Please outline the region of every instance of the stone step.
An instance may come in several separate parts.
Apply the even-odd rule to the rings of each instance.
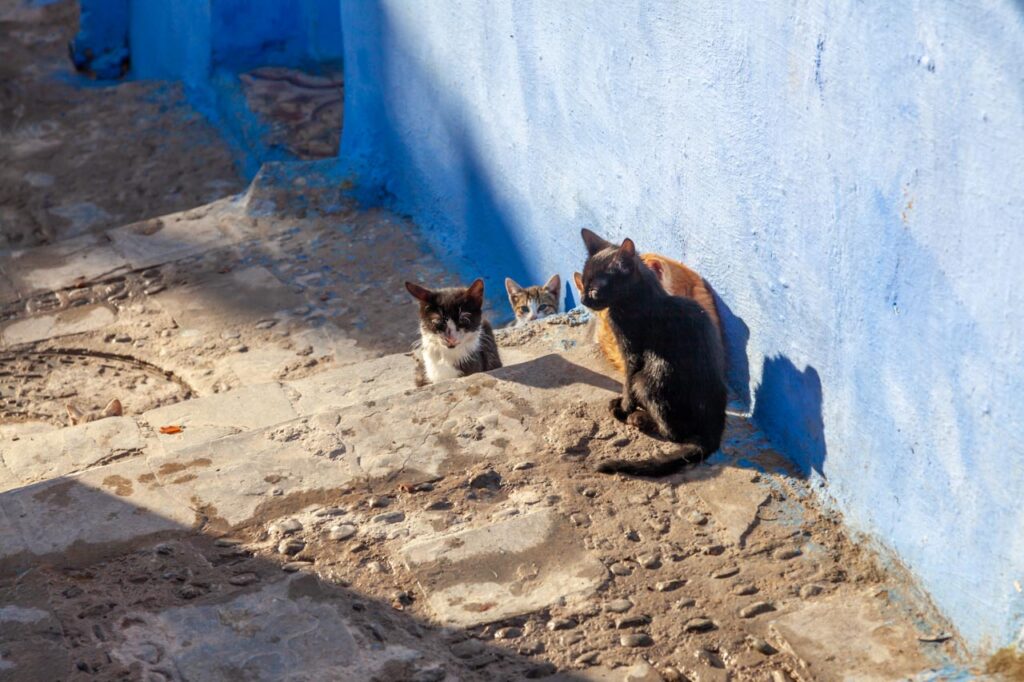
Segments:
[[[419,482],[484,461],[504,463],[526,458],[543,448],[542,434],[529,424],[566,399],[605,402],[616,386],[611,382],[595,384],[595,372],[556,354],[506,368],[413,390],[390,391],[368,401],[361,377],[372,376],[371,366],[350,374],[359,390],[358,400],[347,390],[332,393],[326,372],[314,388],[333,404],[318,403],[319,413],[264,426],[246,410],[258,410],[260,392],[241,392],[252,403],[228,402],[210,410],[249,430],[227,436],[209,425],[205,431],[212,439],[169,447],[155,439],[152,429],[127,418],[104,420],[18,442],[18,452],[4,452],[5,468],[15,477],[40,481],[0,493],[4,535],[0,537],[0,565],[19,566],[63,553],[62,561],[74,563],[125,550],[133,542],[195,531],[228,532],[308,504],[354,481],[401,478]],[[282,402],[266,409],[267,420],[289,415]],[[63,466],[92,466],[76,473],[56,473]],[[105,463],[94,458],[100,453],[119,453]],[[45,455],[51,445],[58,454],[59,463]],[[406,362],[399,356],[381,360]]]

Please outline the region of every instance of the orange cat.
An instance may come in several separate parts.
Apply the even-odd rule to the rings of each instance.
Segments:
[[[721,326],[714,299],[709,286],[697,273],[680,262],[657,254],[648,253],[641,256],[642,261],[654,271],[663,287],[669,294],[694,299],[708,314],[721,336]],[[597,342],[602,352],[615,368],[624,372],[624,364],[621,352],[607,320],[607,310],[598,311],[597,328]],[[575,272],[574,279],[577,289],[582,292],[582,284],[581,273]]]

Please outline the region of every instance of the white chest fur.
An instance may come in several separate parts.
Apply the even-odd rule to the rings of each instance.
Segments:
[[[480,340],[480,332],[476,331],[465,335],[457,346],[449,349],[436,334],[422,334],[422,353],[425,372],[428,380],[432,383],[446,379],[456,378],[463,375],[458,368],[461,362],[469,358],[479,350]]]

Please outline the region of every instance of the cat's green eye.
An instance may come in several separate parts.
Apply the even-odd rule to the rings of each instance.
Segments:
[[[529,312],[529,310],[528,306],[520,306],[519,308],[519,312],[523,314],[525,314]]]
[[[541,306],[540,310],[543,311],[551,311],[553,310],[553,306],[545,304]]]

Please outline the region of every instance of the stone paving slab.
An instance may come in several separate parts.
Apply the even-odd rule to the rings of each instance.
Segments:
[[[390,355],[374,360],[370,360],[324,371],[303,379],[287,382],[286,386],[292,392],[294,408],[298,414],[305,415],[348,407],[355,404],[380,399],[415,388],[415,362],[412,357],[403,355]]]
[[[609,575],[602,563],[583,549],[567,522],[550,510],[542,510],[483,527],[410,543],[401,550],[402,559],[427,595],[431,609],[440,623],[465,627],[499,620],[543,608],[557,601],[581,599],[591,595]]]
[[[320,491],[336,489],[352,480],[357,472],[349,461],[314,456],[302,436],[304,424],[297,422],[249,432],[149,457],[149,463],[158,481],[175,497],[190,500],[192,505],[201,510],[213,527],[223,531],[249,521],[277,507],[300,504],[303,498],[315,499]]]
[[[57,430],[23,435],[19,440],[0,444],[0,457],[18,486],[64,475],[104,464],[121,457],[144,450],[145,443],[140,430],[134,419],[127,417],[114,417]]]
[[[121,632],[124,638],[111,653],[119,661],[140,671],[142,679],[223,682],[238,680],[276,682],[280,680],[305,680],[312,681],[388,679],[375,677],[388,662],[415,661],[421,654],[402,645],[369,643],[359,629],[353,627],[344,614],[352,611],[349,605],[305,588],[308,577],[300,576],[269,585],[257,591],[239,595],[227,602],[182,606],[154,612],[150,610],[133,612],[127,619],[132,623]]]
[[[266,318],[273,318],[276,313],[296,308],[304,305],[303,299],[288,288],[269,271],[261,267],[250,267],[201,281],[189,286],[166,290],[154,298],[183,329],[194,329],[210,335],[217,336],[236,327]]]
[[[158,485],[144,458],[125,460],[70,476],[50,480],[0,494],[0,507],[21,537],[28,555],[21,558],[31,563],[43,557],[60,555],[61,561],[68,564],[90,561],[118,550],[122,551],[143,538],[184,532],[192,528],[197,518],[187,499],[171,497]],[[18,560],[17,556],[0,555],[0,566],[7,560]]]
[[[243,387],[232,391],[181,402],[151,410],[141,415],[141,419],[149,424],[150,431],[168,453],[174,453],[192,446],[226,436],[292,420],[298,416],[292,407],[285,390],[279,383]],[[182,432],[173,434],[162,434],[159,429],[166,426],[181,426]]]
[[[7,256],[0,259],[0,268],[7,276],[23,299],[36,292],[56,290],[70,287],[79,282],[88,280],[113,272],[130,269],[130,262],[114,249],[105,234],[87,234],[50,245],[12,252]]]
[[[0,346],[14,346],[52,338],[96,331],[114,323],[117,317],[113,309],[105,305],[89,305],[75,307],[52,314],[43,314],[14,321],[0,328]]]
[[[229,233],[220,226],[226,211],[230,209],[231,199],[217,201],[194,210],[152,219],[110,230],[107,233],[117,251],[136,269],[146,268],[203,253],[238,241],[239,235]]]
[[[46,608],[47,594],[39,585],[30,584],[24,583],[0,589],[0,679],[45,680],[63,680],[70,667],[69,652],[64,646],[63,631],[57,618]]]
[[[695,487],[698,495],[704,502],[712,513],[712,517],[718,530],[728,542],[740,546],[756,521],[759,508],[770,500],[770,490],[765,486],[754,481],[757,472],[720,465],[695,470],[696,475],[701,479]]]
[[[862,593],[856,596],[846,595],[841,598],[824,599],[782,616],[772,622],[770,629],[778,646],[798,657],[810,678],[824,682],[840,681],[879,682],[909,678],[929,667],[929,663],[916,648],[905,646],[909,642],[916,642],[917,634],[905,621],[886,618],[869,595]]]

